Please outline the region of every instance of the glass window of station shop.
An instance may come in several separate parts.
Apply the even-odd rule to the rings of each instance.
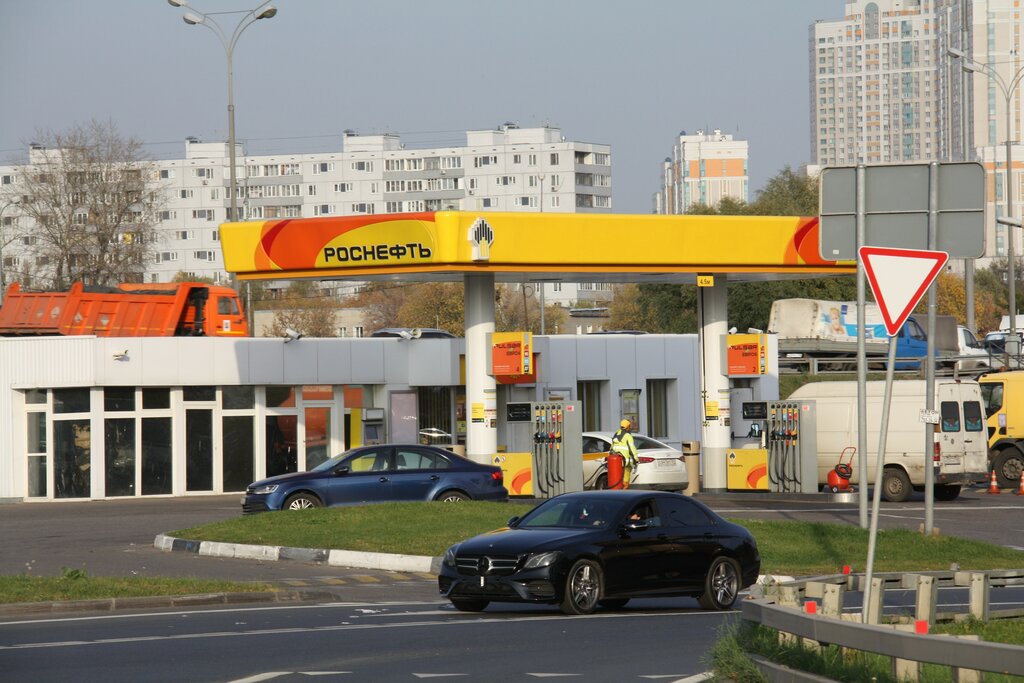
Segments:
[[[332,443],[336,415],[335,386],[242,386],[60,388],[24,391],[25,435],[27,466],[27,497],[55,499],[163,495],[176,493],[241,491],[256,478],[316,467],[334,453]],[[262,416],[265,432],[260,440],[256,425]],[[176,473],[184,473],[183,481],[175,482]],[[175,457],[185,465],[176,469]]]

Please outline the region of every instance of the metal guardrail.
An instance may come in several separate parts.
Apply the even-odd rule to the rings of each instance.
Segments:
[[[973,377],[986,372],[1024,369],[1024,355],[990,354],[986,356],[941,356],[937,358],[936,376],[950,376]],[[836,374],[850,374],[856,372],[857,362],[855,357],[836,357],[828,358],[806,357],[788,357],[781,352],[778,361],[780,372],[806,372],[813,375]],[[920,357],[896,358],[897,365],[908,363],[918,363],[918,369],[896,369],[895,374],[921,374]],[[868,356],[867,363],[871,372],[884,372],[887,364],[887,358],[880,356]],[[960,361],[965,361],[969,367],[957,370],[956,365]]]
[[[986,642],[974,639],[914,632],[913,622],[959,621],[973,617],[983,620],[1024,616],[1024,609],[993,611],[990,606],[989,591],[994,586],[1024,585],[1024,569],[981,572],[960,571],[880,574],[872,578],[872,604],[868,605],[868,623],[860,623],[860,615],[843,614],[842,603],[845,590],[864,590],[864,575],[835,575],[771,585],[765,588],[765,597],[747,599],[741,605],[742,619],[778,630],[782,640],[796,640],[811,649],[832,645],[893,658],[893,671],[899,678],[916,679],[920,663],[932,663],[951,667],[956,681],[981,680],[981,671],[1024,676],[1024,647]],[[915,621],[898,615],[891,623],[883,624],[882,609],[886,587],[915,590]],[[961,613],[936,613],[937,589],[940,585],[970,587],[968,611]],[[792,669],[752,656],[755,664],[770,681],[820,682],[830,680],[819,675]]]

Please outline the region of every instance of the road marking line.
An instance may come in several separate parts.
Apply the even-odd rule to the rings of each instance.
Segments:
[[[443,620],[421,620],[397,623],[375,623],[345,624],[328,626],[267,629],[248,631],[179,634],[164,636],[144,636],[116,639],[109,642],[101,640],[93,641],[73,641],[26,643],[11,645],[0,645],[0,651],[26,649],[52,648],[89,645],[120,644],[145,641],[198,640],[210,638],[327,632],[354,630],[385,629],[416,627],[456,626],[488,624],[499,624],[520,622],[555,621],[581,618],[576,616],[551,614],[547,615],[527,615],[513,618],[467,616],[463,618]],[[679,612],[675,610],[657,613],[641,612],[598,614],[587,615],[586,619],[613,619],[642,617],[719,616],[738,613],[738,610],[720,611]]]

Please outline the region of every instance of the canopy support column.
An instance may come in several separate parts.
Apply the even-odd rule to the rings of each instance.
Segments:
[[[479,463],[490,464],[497,450],[496,380],[488,371],[488,335],[495,331],[495,279],[492,273],[481,274],[465,274],[464,279],[465,341],[466,354],[465,359],[467,418],[466,453],[469,458]]]
[[[724,350],[724,339],[727,332],[727,279],[720,276],[712,287],[698,287],[698,324],[700,328],[701,368],[701,400],[702,434],[701,463],[704,475],[701,490],[709,492],[725,492],[727,485],[727,451],[731,444],[729,423],[730,407],[729,380],[725,373]],[[699,475],[694,472],[687,472],[691,479]]]

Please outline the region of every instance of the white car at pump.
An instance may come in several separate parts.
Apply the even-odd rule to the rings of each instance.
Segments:
[[[637,451],[637,469],[630,484],[630,488],[640,488],[679,491],[688,486],[688,475],[682,451],[649,437],[637,434],[632,434]],[[585,489],[604,489],[609,487],[606,459],[611,449],[613,432],[583,432],[583,477]]]

